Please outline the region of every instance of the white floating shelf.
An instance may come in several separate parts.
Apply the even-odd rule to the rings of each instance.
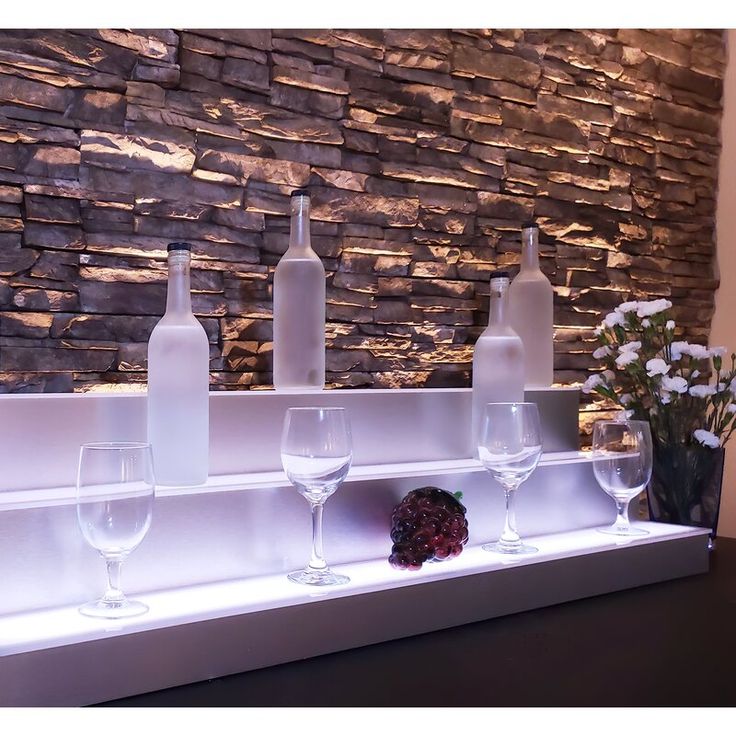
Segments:
[[[107,622],[83,617],[74,606],[25,612],[0,617],[0,706],[81,706],[425,632],[706,571],[708,567],[707,530],[642,522],[650,536],[618,539],[587,529],[529,538],[540,551],[536,555],[513,557],[486,552],[477,545],[469,547],[456,559],[426,565],[418,572],[396,571],[383,559],[334,566],[352,579],[348,585],[318,590],[292,583],[282,574],[223,581],[134,595],[151,607],[146,615],[120,622]]]
[[[310,510],[280,469],[279,436],[285,408],[315,402],[314,395],[238,392],[210,395],[211,477],[202,487],[158,487],[151,530],[124,565],[122,585],[127,594],[147,602],[151,610],[140,618],[111,623],[83,617],[76,607],[102,593],[105,564],[81,537],[76,519],[74,482],[80,442],[142,438],[145,433],[145,396],[84,395],[0,397],[3,421],[0,425],[0,684],[0,706],[58,706],[90,704],[426,632],[708,570],[707,530],[649,524],[650,536],[617,540],[591,528],[614,521],[614,503],[595,482],[589,455],[577,451],[577,390],[551,389],[528,396],[540,406],[546,451],[537,469],[519,491],[516,508],[518,531],[541,551],[532,557],[508,557],[482,551],[481,545],[501,535],[504,513],[503,491],[477,461],[469,458],[470,391],[461,389],[320,392],[319,403],[349,407],[355,444],[354,468],[325,508],[325,555],[333,567],[351,578],[349,585],[317,590],[290,583],[285,574],[304,565],[310,554]],[[428,484],[462,492],[469,525],[469,545],[460,557],[410,572],[389,567],[391,511],[410,489]]]

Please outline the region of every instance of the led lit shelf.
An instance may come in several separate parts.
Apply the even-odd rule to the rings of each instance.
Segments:
[[[469,457],[470,390],[415,390],[324,392],[321,401],[350,408],[355,462],[345,482],[326,506],[325,551],[332,568],[352,579],[348,585],[324,589],[298,586],[285,577],[305,564],[309,554],[309,510],[280,467],[278,439],[285,409],[313,398],[237,391],[210,395],[211,477],[199,487],[158,487],[151,529],[123,567],[123,590],[151,607],[142,617],[112,622],[83,617],[76,607],[100,594],[105,566],[80,534],[76,512],[75,468],[81,442],[132,438],[145,436],[145,397],[79,395],[4,399],[0,441],[7,459],[0,482],[0,577],[3,581],[0,615],[0,705],[41,706],[90,704],[338,651],[708,571],[707,530],[646,523],[650,536],[618,540],[593,530],[614,520],[614,504],[595,481],[590,454],[577,451],[577,391],[548,391],[537,395],[547,451],[518,494],[516,512],[520,535],[541,551],[530,557],[507,557],[483,551],[479,545],[499,537],[504,519],[504,495],[479,462]],[[393,570],[388,563],[391,510],[409,490],[426,484],[462,491],[471,542],[459,557],[414,572]]]
[[[479,460],[471,458],[360,465],[352,466],[344,483],[372,480],[419,477],[463,473],[486,472]],[[155,495],[162,497],[250,490],[289,486],[290,482],[282,470],[232,474],[212,475],[203,485],[189,486],[157,486]],[[15,508],[32,508],[72,503],[76,502],[76,489],[71,486],[56,487],[0,492],[0,511]],[[540,467],[591,461],[590,452],[563,452],[543,453],[539,463]]]
[[[385,558],[334,566],[335,570],[351,577],[348,585],[317,589],[291,583],[283,574],[253,577],[132,595],[149,606],[149,612],[133,619],[112,622],[84,617],[72,606],[19,613],[0,617],[0,668],[5,685],[0,693],[0,705],[85,704],[251,669],[558,603],[707,570],[706,530],[643,522],[649,536],[619,539],[588,529],[528,538],[540,551],[535,555],[511,557],[485,551],[478,545],[468,547],[455,559],[427,565],[415,572],[393,570]],[[124,678],[114,672],[121,660],[125,660]],[[418,609],[427,613],[418,618],[411,613]]]
[[[629,547],[646,546],[660,541],[697,536],[704,530],[647,522],[640,522],[650,532],[647,537],[617,538],[588,529],[529,538],[529,542],[538,547],[539,552],[533,555],[503,555],[483,550],[481,545],[467,547],[458,557],[438,563],[427,563],[418,571],[395,570],[384,559],[334,566],[334,570],[351,578],[349,584],[322,588],[298,585],[290,581],[282,574],[231,580],[131,596],[147,604],[151,610],[144,615],[126,620],[108,621],[83,616],[73,607],[35,611],[0,617],[0,656],[178,625],[242,614],[304,604],[478,574],[536,565],[546,562]]]

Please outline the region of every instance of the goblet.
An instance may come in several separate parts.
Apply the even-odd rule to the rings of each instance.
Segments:
[[[648,422],[633,420],[618,420],[614,421],[597,421],[594,426],[593,441],[593,466],[594,474],[600,486],[616,503],[616,518],[612,526],[599,529],[603,533],[627,537],[648,535],[648,531],[639,527],[632,527],[629,522],[628,509],[630,501],[644,490],[650,479],[652,470],[652,439]]]
[[[483,545],[483,549],[504,554],[527,554],[538,552],[537,548],[524,544],[516,529],[514,502],[516,492],[521,484],[528,479],[538,464],[542,451],[542,444],[538,410],[535,403],[490,403],[485,406],[478,449],[480,461],[504,490],[506,509],[503,533],[496,543]]]
[[[290,481],[308,502],[312,513],[312,548],[311,557],[305,569],[290,573],[287,578],[297,583],[320,586],[349,583],[349,578],[332,572],[323,557],[322,518],[325,501],[335,492],[348,473],[352,459],[352,442],[348,412],[343,408],[303,407],[288,409],[284,421],[281,448],[282,465]]]
[[[151,448],[148,443],[121,442],[83,444],[80,450],[77,483],[77,519],[84,539],[104,558],[107,569],[107,590],[101,599],[83,605],[79,610],[83,615],[114,619],[139,615],[147,611],[148,607],[141,602],[127,599],[122,591],[120,583],[122,563],[132,551],[138,547],[150,527],[154,497],[155,484]]]

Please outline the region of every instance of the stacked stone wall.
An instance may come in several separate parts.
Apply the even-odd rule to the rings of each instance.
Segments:
[[[336,387],[469,386],[473,344],[486,322],[489,271],[518,265],[521,222],[534,217],[541,227],[541,264],[556,289],[556,381],[566,384],[582,381],[594,366],[592,330],[603,314],[625,298],[669,297],[686,336],[706,340],[714,307],[714,219],[725,52],[723,34],[716,30],[85,30],[0,31],[0,391],[79,391],[145,384],[146,339],[165,306],[165,245],[174,238],[194,244],[194,307],[210,337],[212,387],[230,389],[267,386],[271,383],[273,270],[288,242],[288,192],[307,185],[313,194],[312,240],[327,269],[328,383]]]

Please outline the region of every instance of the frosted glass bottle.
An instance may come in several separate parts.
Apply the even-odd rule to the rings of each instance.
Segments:
[[[509,295],[510,325],[521,338],[524,346],[526,361],[525,384],[526,388],[545,388],[552,385],[554,377],[553,287],[539,267],[538,228],[536,224],[530,223],[522,227],[522,247],[520,271],[510,284]]]
[[[490,285],[489,325],[480,336],[475,345],[473,355],[471,436],[473,456],[478,457],[478,444],[484,408],[487,403],[508,402],[524,402],[524,348],[521,340],[511,327],[508,320],[508,301],[509,279],[507,272],[498,271],[491,274]]]
[[[289,246],[275,269],[273,291],[273,370],[274,386],[277,391],[321,390],[325,386],[325,270],[317,254],[312,250],[310,237],[309,222],[310,199],[307,190],[299,189],[291,193],[291,224]]]
[[[151,333],[148,345],[148,440],[152,447],[156,483],[164,485],[200,485],[208,478],[209,445],[209,342],[202,326],[192,313],[190,286],[190,245],[186,243],[173,243],[168,246],[168,285],[166,311]]]

